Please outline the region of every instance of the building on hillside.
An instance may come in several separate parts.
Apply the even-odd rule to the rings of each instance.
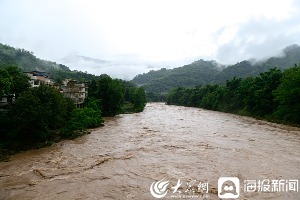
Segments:
[[[30,83],[32,87],[39,87],[41,84],[53,86],[54,84],[54,82],[49,78],[49,74],[45,72],[33,71],[31,72],[25,72],[30,79]]]
[[[7,95],[5,94],[1,96],[0,97],[0,107],[5,106],[11,103],[15,102],[15,94],[11,94]]]
[[[88,88],[87,83],[79,83],[73,80],[69,79],[65,79],[62,84],[61,87],[61,92],[65,95],[63,96],[71,98],[74,102],[77,108],[79,108],[83,107],[85,99],[87,98],[88,90]]]

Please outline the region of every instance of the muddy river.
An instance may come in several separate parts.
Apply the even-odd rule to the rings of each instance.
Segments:
[[[234,115],[195,108],[168,106],[161,103],[148,103],[143,113],[121,115],[111,118],[106,118],[104,127],[93,129],[91,134],[72,140],[63,141],[50,147],[20,153],[11,157],[10,162],[0,162],[0,199],[64,199],[156,199],[152,194],[163,199],[219,199],[218,192],[222,195],[239,195],[239,199],[300,199],[299,183],[300,175],[300,128],[286,126]],[[217,188],[219,177],[234,177],[238,182],[224,178],[220,180],[221,188]]]

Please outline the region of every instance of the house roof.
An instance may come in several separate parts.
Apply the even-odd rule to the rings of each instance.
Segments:
[[[26,72],[24,73],[31,74],[34,76],[40,76],[48,78],[49,77],[49,73],[45,72],[36,71],[32,71],[30,72]]]

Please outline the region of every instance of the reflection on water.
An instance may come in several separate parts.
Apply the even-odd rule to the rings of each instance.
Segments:
[[[20,153],[12,157],[11,161],[0,163],[0,199],[142,199],[154,199],[151,195],[149,189],[152,182],[163,179],[170,180],[170,185],[175,185],[178,179],[206,181],[209,183],[209,192],[199,199],[218,199],[217,192],[217,181],[220,176],[230,176],[237,177],[242,181],[248,179],[300,179],[300,128],[274,124],[245,117],[193,108],[170,106],[159,103],[149,103],[144,112],[110,118],[106,118],[105,126],[93,130],[92,134],[70,141],[64,141],[47,148]],[[241,193],[241,197],[245,199],[300,199],[300,192],[276,193]],[[171,189],[165,198],[170,198]]]

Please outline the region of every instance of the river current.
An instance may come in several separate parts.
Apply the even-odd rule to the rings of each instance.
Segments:
[[[156,199],[150,192],[150,187],[152,183],[162,180],[170,183],[164,191],[162,199],[218,199],[218,181],[220,177],[236,177],[239,181],[239,199],[300,199],[300,192],[292,188],[294,181],[300,179],[300,128],[271,123],[251,118],[201,109],[166,105],[162,103],[148,103],[143,113],[125,114],[110,118],[105,118],[105,126],[91,130],[91,134],[72,140],[63,141],[46,148],[19,153],[11,157],[10,161],[0,163],[0,199],[53,199],[57,200],[74,199]],[[269,191],[250,191],[249,184],[255,180],[257,189],[261,180],[270,180]],[[282,182],[282,190],[277,190],[271,183],[277,180]]]

